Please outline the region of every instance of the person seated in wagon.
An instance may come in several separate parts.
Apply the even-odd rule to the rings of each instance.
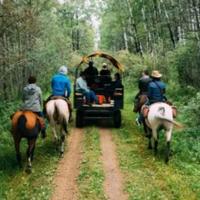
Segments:
[[[85,95],[86,99],[86,103],[90,104],[94,103],[98,103],[97,97],[93,90],[89,89],[89,88],[87,84],[86,79],[85,72],[80,72],[80,76],[76,81],[76,91],[82,93],[84,97]]]

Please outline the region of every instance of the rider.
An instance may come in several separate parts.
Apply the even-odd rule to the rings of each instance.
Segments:
[[[138,85],[139,91],[135,97],[134,108],[134,112],[138,112],[140,108],[139,107],[140,99],[141,95],[147,95],[148,93],[148,86],[149,84],[152,80],[149,75],[149,71],[147,70],[143,70],[142,73],[142,75],[138,82]],[[139,126],[142,122],[142,117],[140,116],[136,118],[136,122]]]
[[[88,88],[86,80],[86,77],[84,72],[82,72],[81,71],[80,76],[76,81],[76,87],[77,91],[82,93],[86,98],[87,103],[91,104],[93,103],[97,103],[97,98],[94,92],[93,90],[92,92],[92,90]]]
[[[68,71],[67,67],[63,65],[63,66],[60,67],[57,74],[53,76],[52,80],[51,81],[52,92],[53,96],[60,96],[64,97],[69,98],[71,93],[71,83],[68,77],[67,76]]]
[[[164,94],[165,94],[166,86],[166,84],[160,80],[162,76],[158,70],[154,70],[151,75],[152,81],[149,83],[148,88],[148,94],[149,104],[152,104],[158,102],[163,102],[167,100],[167,99]]]
[[[71,92],[71,84],[70,80],[67,75],[68,71],[67,66],[64,65],[59,68],[58,73],[53,76],[51,81],[52,95],[46,100],[45,105],[49,100],[55,96],[62,97],[63,97],[67,100],[66,101],[68,104],[70,115],[70,122],[72,118],[72,107],[71,103],[69,99]]]
[[[143,109],[143,110],[140,114],[139,118],[142,122],[144,119],[144,118],[146,111],[144,110],[148,110],[148,105],[159,102],[163,102],[167,101],[167,99],[164,95],[166,87],[166,84],[160,80],[162,76],[158,70],[153,70],[151,74],[152,81],[149,83],[148,87],[148,91],[147,95],[148,97],[148,101],[144,104],[146,105]]]
[[[40,87],[36,85],[36,77],[32,76],[31,75],[28,79],[28,84],[23,88],[22,99],[23,102],[21,110],[29,110],[33,112],[39,116],[39,117],[43,118],[43,114],[41,109],[42,103],[42,92]],[[42,126],[41,131],[43,139],[46,135],[46,129],[45,124],[43,120],[41,121],[40,119],[40,122]]]
[[[142,95],[147,95],[148,91],[148,86],[152,79],[151,79],[149,75],[149,71],[147,70],[143,70],[142,73],[142,75],[138,82],[138,85],[139,91],[135,97],[135,99],[137,102],[141,94]]]

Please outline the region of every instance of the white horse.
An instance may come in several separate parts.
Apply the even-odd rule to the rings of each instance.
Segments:
[[[149,142],[149,147],[151,150],[152,146],[152,135],[153,137],[155,154],[157,153],[158,137],[158,130],[164,129],[165,130],[166,144],[166,150],[165,161],[167,164],[169,160],[170,150],[170,143],[172,135],[173,125],[181,126],[178,123],[173,120],[173,108],[169,105],[165,103],[161,102],[158,103],[155,103],[149,106],[149,111],[147,116],[145,120],[145,122],[148,128]]]
[[[56,142],[60,143],[60,150],[61,156],[63,155],[64,151],[64,146],[65,136],[68,132],[67,127],[69,119],[69,109],[68,105],[66,101],[62,99],[55,99],[47,102],[46,107],[47,118],[49,122],[52,129],[54,138]],[[57,130],[60,129],[59,136],[57,134]]]

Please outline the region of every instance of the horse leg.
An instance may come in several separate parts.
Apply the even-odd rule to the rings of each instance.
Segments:
[[[52,128],[53,135],[55,143],[57,143],[58,139],[58,137],[56,131],[56,125],[53,125]]]
[[[157,130],[155,129],[152,130],[154,142],[154,152],[156,156],[157,153],[158,139],[157,136]]]
[[[64,151],[64,147],[65,143],[64,145],[65,139],[65,135],[62,134],[61,137],[61,157],[63,155]]]
[[[36,139],[30,139],[32,140],[28,140],[28,144],[27,155],[27,167],[26,171],[30,173],[31,172],[32,164],[31,162],[33,158],[33,155],[35,147],[35,143]]]
[[[61,157],[63,157],[64,152],[65,138],[65,133],[66,135],[65,130],[62,129],[61,132],[61,150],[60,148]]]
[[[166,139],[167,143],[166,148],[165,163],[167,164],[169,160],[170,152],[170,145],[172,130],[171,129],[169,130],[167,130],[166,133]]]
[[[147,136],[149,140],[148,143],[148,149],[152,149],[152,131],[148,128],[147,127],[148,135]]]
[[[22,168],[21,160],[20,145],[21,137],[14,137],[15,148],[16,152],[16,157],[19,167]]]
[[[63,129],[65,132],[66,135],[68,132],[67,126],[67,122],[64,121],[63,124]]]

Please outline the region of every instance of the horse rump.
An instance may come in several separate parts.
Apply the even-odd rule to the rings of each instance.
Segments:
[[[12,124],[14,131],[15,129],[16,134],[20,134],[23,137],[25,137],[29,139],[37,138],[38,135],[41,129],[41,126],[39,121],[35,113],[34,113],[30,111],[25,111],[23,112],[17,113],[13,115],[12,120]]]

